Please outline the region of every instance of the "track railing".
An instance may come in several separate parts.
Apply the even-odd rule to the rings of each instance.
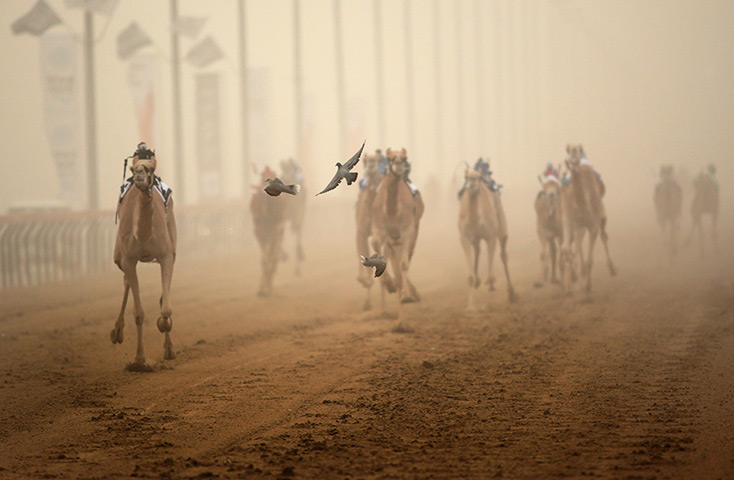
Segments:
[[[1,288],[35,285],[43,283],[61,281],[109,271],[117,268],[113,262],[113,252],[117,231],[114,212],[108,211],[90,212],[69,212],[49,214],[33,214],[0,216],[0,268],[2,276]],[[254,244],[249,211],[244,203],[227,204],[182,208],[176,207],[176,216],[178,240],[177,253],[192,257],[229,254],[241,251]]]

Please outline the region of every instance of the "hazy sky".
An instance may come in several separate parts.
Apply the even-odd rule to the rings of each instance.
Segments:
[[[332,0],[301,0],[303,73],[310,158],[306,159],[310,184],[326,184],[336,162],[350,156],[365,137],[369,148],[407,147],[417,184],[426,184],[431,176],[448,182],[457,165],[489,154],[496,175],[506,188],[535,189],[537,174],[547,161],[561,162],[567,142],[583,142],[591,160],[607,181],[610,195],[642,195],[648,204],[660,162],[687,165],[692,174],[711,161],[719,166],[724,204],[732,199],[725,186],[734,180],[734,54],[734,2],[727,0],[682,1],[668,0],[566,1],[408,0],[413,86],[406,85],[405,1],[379,0],[385,85],[385,138],[378,138],[374,0],[345,0],[341,2],[349,151],[339,151],[333,7]],[[183,160],[172,158],[169,1],[122,0],[111,18],[95,15],[96,34],[105,33],[95,47],[100,206],[112,210],[122,174],[122,159],[131,153],[139,140],[125,62],[116,56],[116,35],[134,19],[155,43],[140,52],[157,54],[161,62],[157,89],[158,153],[161,175],[176,190],[173,169],[184,168],[189,205],[197,201],[193,78],[197,69],[182,63],[185,154]],[[0,132],[4,153],[0,166],[4,186],[0,191],[0,213],[12,205],[57,199],[56,173],[43,126],[38,37],[11,34],[10,24],[32,7],[36,0],[0,1],[0,12],[7,25],[0,32],[1,109]],[[296,154],[292,1],[247,0],[248,65],[263,83],[264,112],[258,112],[258,136],[251,139],[252,161],[262,166]],[[212,35],[225,52],[227,58],[206,69],[222,74],[222,138],[226,198],[240,198],[243,179],[239,122],[237,1],[179,0],[179,14],[208,17],[202,36]],[[82,13],[59,0],[47,0],[72,32],[83,33]],[[414,100],[414,145],[408,139],[408,94]],[[196,41],[181,38],[182,56]],[[82,137],[80,165],[86,166]],[[79,189],[86,189],[86,179],[79,178]],[[57,25],[49,33],[67,28]]]

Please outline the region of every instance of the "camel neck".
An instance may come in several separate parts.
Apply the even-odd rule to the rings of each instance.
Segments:
[[[147,241],[152,235],[152,226],[153,206],[152,197],[147,195],[145,192],[138,190],[133,218],[134,236],[141,242]]]
[[[479,215],[479,193],[473,194],[471,192],[467,192],[468,198],[468,216],[470,223],[474,224],[478,223]]]
[[[397,214],[398,210],[398,191],[400,179],[399,177],[393,174],[389,174],[387,180],[387,188],[386,211],[388,215],[393,215]]]

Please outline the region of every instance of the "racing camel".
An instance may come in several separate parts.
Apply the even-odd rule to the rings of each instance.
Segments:
[[[686,241],[686,245],[690,244],[693,234],[697,229],[699,233],[699,241],[700,254],[703,255],[704,251],[704,234],[702,222],[703,214],[711,215],[712,233],[712,238],[715,251],[717,248],[717,224],[719,209],[719,187],[714,175],[716,170],[713,164],[708,167],[707,172],[700,173],[694,180],[694,195],[691,206],[692,224],[692,228]]]
[[[608,245],[608,236],[605,230],[607,219],[602,199],[604,193],[603,184],[587,160],[580,145],[575,146],[569,145],[566,150],[570,157],[565,162],[569,172],[567,183],[561,188],[563,236],[563,246],[561,250],[561,269],[564,293],[570,293],[570,281],[575,280],[575,262],[577,258],[581,263],[581,270],[586,279],[585,290],[590,293],[592,287],[591,276],[593,261],[593,252],[597,236],[600,236],[606,253],[608,267],[611,275],[616,275],[616,270],[610,257]],[[588,251],[584,258],[583,241],[587,231],[589,235]]]
[[[543,276],[543,282],[548,282],[550,273],[550,283],[560,283],[557,277],[557,267],[558,253],[563,241],[563,231],[561,213],[561,185],[555,169],[551,167],[548,174],[541,181],[542,189],[536,197],[534,205],[536,216],[536,230],[541,246],[541,260]]]
[[[419,194],[414,195],[404,177],[407,166],[407,154],[404,148],[400,151],[388,149],[386,155],[388,161],[387,172],[378,188],[372,207],[372,244],[375,251],[386,259],[393,276],[386,272],[380,277],[382,286],[391,293],[397,291],[399,303],[398,312],[398,320],[403,319],[403,304],[421,300],[418,292],[409,280],[408,273],[417,240],[419,225],[424,209],[424,204]]]
[[[302,244],[302,233],[306,209],[307,190],[304,183],[300,165],[291,158],[286,161],[281,162],[281,180],[286,184],[298,184],[301,186],[299,195],[293,196],[284,196],[282,200],[286,205],[285,215],[286,223],[290,223],[290,229],[295,238],[296,248],[295,254],[296,260],[295,275],[300,277],[301,271],[301,264],[305,257]],[[281,257],[286,254],[282,252]]]
[[[656,185],[654,195],[654,202],[658,223],[663,233],[667,238],[667,249],[672,258],[677,252],[677,239],[679,228],[679,222],[682,206],[682,189],[674,177],[672,165],[662,165],[660,172],[661,181]]]
[[[169,295],[176,253],[176,225],[174,215],[173,200],[170,196],[170,190],[155,174],[157,162],[155,155],[145,144],[140,144],[132,159],[131,171],[133,175],[123,187],[122,195],[118,206],[119,225],[114,250],[114,263],[124,272],[124,292],[122,304],[118,318],[110,335],[113,344],[123,342],[124,314],[129,292],[132,288],[133,294],[137,335],[137,348],[134,365],[145,366],[145,358],[143,344],[143,329],[144,317],[136,268],[137,262],[156,262],[160,264],[162,284],[162,295],[160,299],[160,316],[157,321],[157,326],[160,332],[165,334],[164,347],[164,359],[175,359],[170,334],[172,327],[172,309]]]
[[[381,153],[378,149],[374,155],[364,155],[363,160],[365,171],[359,183],[360,190],[357,199],[355,216],[356,222],[356,242],[358,255],[369,257],[370,250],[369,241],[371,235],[372,215],[372,205],[382,178],[379,168]],[[359,266],[358,280],[367,290],[367,295],[364,304],[364,310],[372,309],[371,298],[371,290],[374,280],[370,270],[365,268],[360,261]]]
[[[261,277],[258,296],[265,297],[271,295],[273,279],[281,253],[281,248],[285,229],[287,204],[284,195],[273,197],[266,194],[263,190],[264,180],[275,178],[275,173],[267,167],[262,172],[262,185],[257,186],[250,202],[250,209],[255,235],[261,250]]]
[[[488,282],[490,290],[494,290],[493,259],[497,244],[499,239],[502,260],[508,287],[508,297],[511,304],[517,300],[517,296],[512,285],[507,264],[508,257],[506,252],[507,234],[507,224],[498,192],[491,192],[483,180],[481,172],[467,169],[465,173],[465,188],[460,198],[460,206],[458,226],[460,234],[460,240],[470,272],[469,281],[469,294],[467,306],[467,310],[472,311],[476,309],[475,300],[475,291],[481,283],[478,271],[479,260],[482,242],[486,242],[489,267],[489,275]]]

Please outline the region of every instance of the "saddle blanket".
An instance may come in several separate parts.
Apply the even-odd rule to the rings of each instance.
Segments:
[[[154,178],[154,189],[161,197],[164,202],[164,205],[167,207],[172,194],[172,189],[166,184],[162,181],[160,177],[156,176]],[[119,201],[121,203],[124,197],[133,185],[132,176],[126,180],[126,182],[120,187],[121,191]]]

